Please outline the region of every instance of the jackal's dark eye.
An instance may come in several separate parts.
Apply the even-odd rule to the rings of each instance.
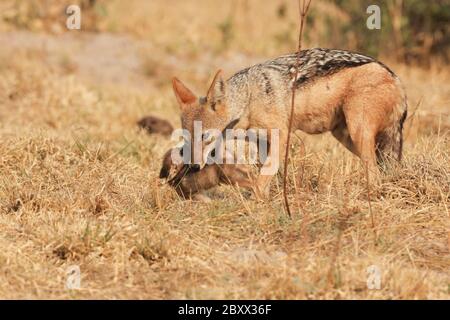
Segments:
[[[213,157],[214,158],[216,154],[215,149],[213,149],[210,154],[212,158]]]
[[[212,102],[211,105],[211,109],[212,107],[213,111],[216,111],[216,102]]]
[[[185,149],[181,148],[179,152],[179,153],[182,158],[184,153],[183,150]]]

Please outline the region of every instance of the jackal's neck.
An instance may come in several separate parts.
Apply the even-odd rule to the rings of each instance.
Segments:
[[[228,108],[229,116],[230,121],[240,118],[245,115],[247,109],[250,103],[251,97],[248,79],[246,79],[247,75],[238,73],[227,80],[227,87],[225,96],[226,104]]]

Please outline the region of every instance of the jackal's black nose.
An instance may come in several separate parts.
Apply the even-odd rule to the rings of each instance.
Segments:
[[[200,165],[198,164],[192,164],[190,168],[191,170],[191,172],[196,172],[200,170]]]

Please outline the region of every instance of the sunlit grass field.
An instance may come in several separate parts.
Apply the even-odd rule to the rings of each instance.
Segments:
[[[232,186],[221,186],[208,192],[213,202],[207,203],[184,200],[158,178],[163,154],[175,143],[169,138],[140,131],[135,123],[142,117],[150,114],[169,120],[175,128],[180,126],[179,112],[170,82],[174,75],[184,80],[200,95],[204,95],[215,69],[222,68],[228,76],[246,67],[293,50],[296,46],[297,19],[294,2],[281,14],[275,0],[258,7],[254,1],[236,1],[233,6],[224,1],[109,1],[101,11],[86,14],[86,30],[67,31],[57,9],[46,19],[34,21],[25,13],[22,24],[0,23],[0,230],[0,298],[75,299],[418,299],[450,299],[450,73],[448,65],[436,64],[427,69],[403,65],[381,57],[401,78],[408,94],[409,116],[405,126],[404,160],[401,166],[384,174],[381,185],[367,188],[364,171],[359,161],[328,134],[311,136],[298,132],[294,135],[289,172],[289,196],[293,217],[289,219],[283,205],[281,173],[272,186],[270,200],[259,202]],[[67,270],[72,265],[80,266],[82,286],[77,290],[66,290]],[[368,269],[373,264],[381,271],[381,288],[372,290],[367,287]],[[306,39],[305,47],[330,45],[321,42],[319,29],[317,36]],[[317,0],[316,10],[331,10],[338,17],[342,12]],[[3,4],[13,18],[17,16],[16,7]]]

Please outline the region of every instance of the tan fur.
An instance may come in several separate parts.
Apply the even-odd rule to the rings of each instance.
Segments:
[[[212,86],[214,95],[208,94],[207,103],[195,103],[187,107],[182,107],[182,126],[190,131],[194,120],[202,120],[204,130],[215,128],[221,130],[233,119],[240,118],[235,128],[258,128],[269,129],[276,128],[280,130],[280,164],[284,154],[290,108],[291,88],[294,82],[297,87],[294,118],[294,130],[298,129],[311,134],[317,134],[330,131],[345,147],[362,159],[373,174],[378,175],[377,161],[380,166],[391,159],[401,160],[402,127],[406,112],[406,97],[399,80],[387,67],[369,57],[345,51],[322,49],[311,49],[302,52],[301,78],[293,79],[292,65],[295,55],[281,57],[247,69],[235,75],[226,82],[222,80],[220,71],[215,77]],[[258,180],[259,188],[267,192],[271,176],[260,176]],[[181,94],[175,90],[175,95]],[[328,68],[322,67],[328,64]]]
[[[318,79],[314,84],[298,89],[294,117],[294,128],[312,134],[317,134],[332,131],[333,135],[351,151],[372,165],[376,165],[375,146],[377,134],[395,125],[403,112],[403,93],[396,80],[392,78],[386,70],[377,64],[373,63],[359,67],[344,70],[334,75]],[[249,122],[274,128],[278,128],[287,133],[288,109],[281,113],[271,105],[267,105],[267,110],[262,116],[260,112],[251,113]],[[271,119],[266,119],[266,114],[272,114]]]

